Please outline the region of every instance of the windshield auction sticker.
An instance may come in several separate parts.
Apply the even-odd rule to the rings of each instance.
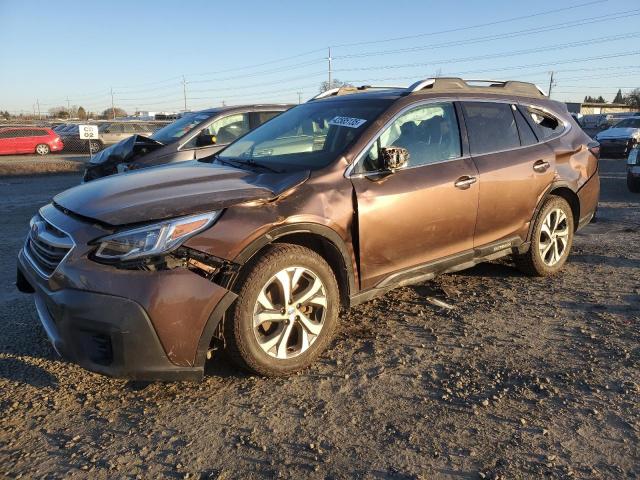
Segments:
[[[337,116],[329,121],[329,125],[333,125],[346,127],[353,128],[358,128],[366,122],[366,119],[361,119],[349,117]]]

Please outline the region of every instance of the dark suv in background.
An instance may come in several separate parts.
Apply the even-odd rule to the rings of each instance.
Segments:
[[[180,118],[151,134],[133,136],[101,152],[91,160],[85,172],[84,180],[87,181],[120,172],[163,164],[204,158],[220,150],[241,136],[291,107],[293,105],[281,104],[229,106],[187,113]]]
[[[599,197],[598,146],[573,121],[563,104],[550,100],[535,85],[518,82],[468,83],[455,77],[422,80],[407,88],[345,88],[332,90],[269,121],[204,161],[135,171],[75,187],[59,194],[33,217],[27,241],[19,254],[17,284],[20,290],[33,293],[42,324],[58,352],[88,369],[110,375],[141,379],[201,379],[206,358],[223,347],[239,365],[262,375],[285,375],[308,366],[328,345],[337,326],[340,308],[362,303],[397,287],[430,279],[439,274],[463,269],[510,254],[518,268],[533,276],[557,274],[569,257],[574,233],[593,219]]]

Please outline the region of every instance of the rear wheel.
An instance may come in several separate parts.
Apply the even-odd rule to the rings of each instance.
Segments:
[[[627,186],[630,191],[634,193],[640,193],[640,177],[635,177],[628,173],[627,176]]]
[[[327,346],[332,337],[338,322],[339,300],[338,286],[332,270],[322,257],[313,251],[297,245],[283,244],[274,244],[256,261],[251,265],[240,280],[240,289],[234,306],[225,320],[225,335],[227,350],[233,361],[242,367],[266,376],[286,375],[309,366]]]
[[[45,155],[49,154],[50,151],[50,147],[46,144],[38,144],[35,150],[38,155]]]
[[[514,259],[517,267],[526,274],[534,276],[547,276],[552,275],[559,271],[567,260],[572,245],[574,229],[573,213],[567,201],[560,197],[553,196],[545,201],[535,220],[530,247],[526,253],[514,255]]]

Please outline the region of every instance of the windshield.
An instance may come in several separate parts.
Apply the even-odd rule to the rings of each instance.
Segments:
[[[615,126],[615,128],[640,128],[640,118],[628,118],[618,122]]]
[[[390,100],[369,100],[331,101],[312,102],[300,105],[283,113],[244,136],[221,152],[217,157],[222,161],[232,161],[262,165],[278,171],[304,169],[316,169],[324,167],[339,157],[349,145],[355,141],[372,121],[391,104]]]
[[[183,116],[179,119],[160,129],[153,134],[151,138],[165,144],[170,143],[182,137],[191,131],[197,125],[213,116],[213,113],[191,113]]]

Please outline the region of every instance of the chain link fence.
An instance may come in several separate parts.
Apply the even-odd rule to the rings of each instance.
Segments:
[[[133,135],[151,136],[155,132],[173,121],[173,119],[161,120],[148,120],[126,119],[88,121],[28,118],[21,117],[0,118],[0,155],[36,154],[40,155],[57,154],[90,155]],[[98,138],[89,140],[80,139],[80,125],[98,125]]]

